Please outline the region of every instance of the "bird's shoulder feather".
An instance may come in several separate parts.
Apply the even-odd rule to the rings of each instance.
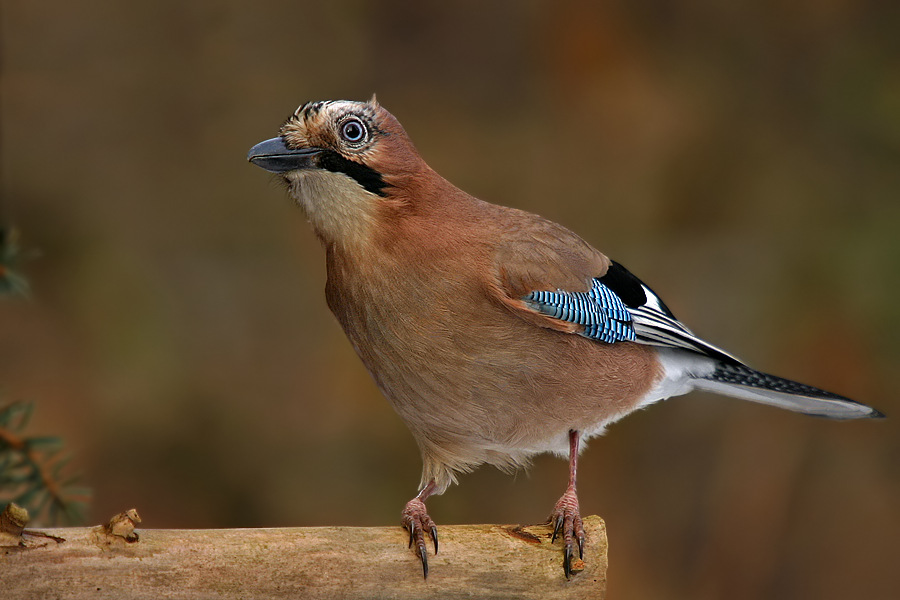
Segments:
[[[562,226],[537,215],[514,209],[505,209],[503,217],[504,227],[495,232],[492,244],[490,294],[519,317],[539,326],[569,333],[576,333],[582,328],[579,324],[562,320],[535,310],[525,299],[534,290],[568,290],[574,292],[587,293],[592,289],[594,278],[603,276],[609,267],[610,260],[574,233]]]

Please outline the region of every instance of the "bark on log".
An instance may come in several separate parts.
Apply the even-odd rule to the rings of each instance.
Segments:
[[[343,598],[390,599],[457,598],[604,598],[606,589],[607,543],[605,524],[599,516],[584,518],[587,540],[583,568],[576,557],[572,565],[577,570],[567,582],[563,574],[561,541],[550,544],[550,526],[446,525],[439,528],[440,554],[429,554],[430,574],[424,581],[419,560],[407,547],[407,534],[401,527],[337,527],[215,530],[168,530],[138,529],[139,539],[131,543],[102,527],[45,529],[40,532],[66,539],[60,543],[48,537],[26,537],[28,547],[0,547],[0,598],[11,600],[36,598],[91,599],[113,598],[118,599],[302,598],[319,599]]]

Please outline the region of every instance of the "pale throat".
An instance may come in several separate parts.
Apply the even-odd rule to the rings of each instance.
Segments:
[[[376,222],[376,211],[380,197],[365,190],[351,178],[341,173],[317,170],[299,170],[286,173],[285,176],[290,185],[290,194],[301,206],[318,235],[326,240],[349,248],[366,244],[372,235]]]

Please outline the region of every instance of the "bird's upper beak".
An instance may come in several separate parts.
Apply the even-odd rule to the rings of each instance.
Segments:
[[[247,159],[254,164],[270,172],[277,173],[283,173],[291,170],[317,168],[318,164],[317,158],[322,150],[318,148],[309,148],[291,149],[287,147],[281,137],[277,137],[262,142],[252,147],[249,152]]]

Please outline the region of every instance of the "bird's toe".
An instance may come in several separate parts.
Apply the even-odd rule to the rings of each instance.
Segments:
[[[436,525],[427,513],[424,502],[417,497],[408,502],[402,513],[401,525],[409,531],[409,547],[413,549],[422,562],[423,576],[427,579],[429,570],[428,563],[428,558],[425,539],[426,535],[431,537],[436,555],[438,551],[438,537]]]
[[[584,553],[585,534],[577,497],[574,488],[570,487],[557,503],[550,517],[550,522],[553,526],[553,531],[551,542],[555,542],[557,537],[561,537],[564,544],[564,559],[563,566],[566,579],[570,578],[572,573],[583,569],[582,561]],[[578,559],[576,562],[573,556],[576,544],[578,551]]]

